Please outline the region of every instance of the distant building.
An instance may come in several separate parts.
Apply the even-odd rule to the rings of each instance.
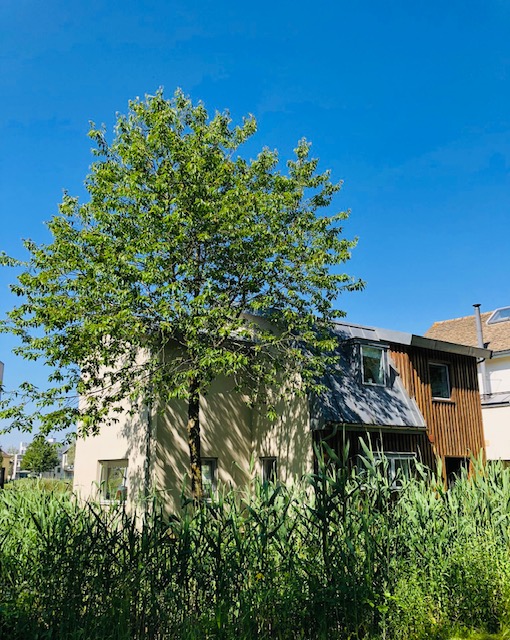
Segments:
[[[11,474],[9,479],[14,480],[20,479],[28,476],[29,472],[23,469],[22,464],[23,457],[26,452],[29,443],[21,442],[17,453],[13,454],[13,462],[12,467]]]
[[[10,479],[13,462],[13,456],[5,452],[0,449],[0,457],[1,461],[0,468],[0,487],[3,487],[5,482]]]

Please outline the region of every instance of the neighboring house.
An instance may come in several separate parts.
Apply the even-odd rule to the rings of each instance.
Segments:
[[[0,487],[3,487],[5,482],[10,478],[13,462],[13,456],[5,452],[0,449]]]
[[[75,445],[74,441],[72,444],[65,447],[61,452],[62,457],[61,460],[61,464],[63,476],[63,479],[68,480],[72,480],[74,476],[74,465]]]
[[[481,344],[492,351],[492,358],[479,362],[479,378],[486,450],[488,459],[501,459],[510,463],[510,306],[479,314],[479,305],[475,305],[474,315],[434,323],[426,334],[429,338],[453,341],[467,345],[475,346]],[[477,316],[480,321],[477,327]]]
[[[483,451],[482,419],[477,379],[476,359],[491,356],[488,350],[441,342],[409,334],[340,323],[333,328],[338,340],[336,368],[324,380],[326,391],[318,398],[295,397],[279,403],[277,420],[270,422],[260,407],[251,407],[228,379],[216,379],[207,395],[201,398],[202,470],[205,486],[214,490],[218,482],[233,486],[243,486],[256,473],[263,479],[277,478],[283,482],[293,482],[314,469],[313,443],[324,439],[339,453],[348,439],[353,463],[359,452],[359,437],[367,440],[370,433],[373,449],[385,452],[392,474],[400,467],[407,473],[416,458],[435,468],[436,456],[442,459],[445,478],[467,464],[469,457]],[[161,494],[170,511],[178,509],[182,486],[188,470],[188,448],[186,434],[186,402],[174,400],[162,413],[148,417],[147,412],[130,417],[127,412],[117,427],[105,427],[99,435],[77,440],[74,487],[85,498],[98,496],[106,501],[127,497],[131,502],[152,489]]]
[[[28,476],[29,472],[23,469],[22,465],[23,457],[25,453],[29,443],[21,442],[19,447],[18,452],[13,454],[13,462],[11,474],[10,479],[15,480],[23,478]]]
[[[51,470],[40,474],[42,478],[59,479],[72,479],[72,473],[69,475],[64,467],[62,460],[64,451],[62,444],[57,443],[56,439],[51,437],[46,440],[51,444],[55,445],[59,460],[57,465]],[[23,467],[23,458],[27,450],[29,443],[21,442],[17,453],[13,454],[12,472],[9,479],[16,480],[24,478],[34,474]]]

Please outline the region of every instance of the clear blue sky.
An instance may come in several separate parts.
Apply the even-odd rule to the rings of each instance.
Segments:
[[[421,333],[435,320],[471,314],[471,303],[480,302],[483,310],[509,305],[510,183],[510,4],[506,0],[422,2],[365,0],[308,2],[260,0],[252,3],[158,0],[144,2],[132,0],[3,0],[0,10],[1,134],[0,169],[0,250],[22,258],[21,239],[49,240],[43,222],[55,214],[64,188],[74,195],[84,196],[83,183],[91,161],[88,120],[113,126],[116,112],[125,112],[128,100],[163,87],[169,97],[179,86],[195,100],[202,100],[210,111],[229,109],[235,121],[252,112],[260,125],[252,150],[267,145],[288,157],[302,135],[311,140],[322,169],[330,168],[334,177],[345,181],[336,208],[353,210],[345,234],[359,237],[359,244],[345,270],[366,280],[366,291],[341,297],[338,304],[353,322]],[[41,383],[45,371],[11,356],[12,339],[0,335],[0,360],[5,361],[5,385],[11,389],[25,378]],[[7,287],[13,272],[0,270],[0,316],[15,303]],[[19,436],[0,436],[3,446],[19,440]]]

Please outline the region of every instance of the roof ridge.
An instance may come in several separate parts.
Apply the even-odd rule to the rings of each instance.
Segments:
[[[432,325],[437,325],[442,324],[459,321],[460,320],[464,320],[473,319],[475,318],[475,314],[471,314],[471,315],[464,316],[456,318],[452,318],[444,320],[435,321]],[[481,316],[488,316],[494,313],[494,311],[483,311],[482,313],[481,311]]]

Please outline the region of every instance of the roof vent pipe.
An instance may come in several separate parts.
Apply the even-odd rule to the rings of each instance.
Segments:
[[[473,304],[475,311],[475,321],[476,325],[478,346],[481,348],[485,348],[481,318],[480,309],[481,304]],[[489,380],[488,382],[487,375],[485,359],[479,362],[480,369],[480,373],[481,389],[482,396],[490,395]]]

